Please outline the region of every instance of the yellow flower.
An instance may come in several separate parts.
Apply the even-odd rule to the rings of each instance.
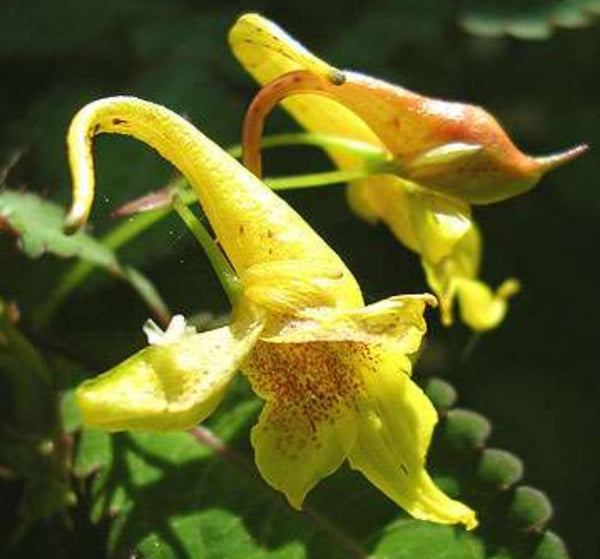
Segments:
[[[75,394],[86,425],[110,429],[172,430],[188,428],[205,419],[216,408],[235,372],[239,369],[266,403],[251,438],[259,471],[268,483],[285,494],[292,506],[300,508],[307,492],[346,460],[385,494],[417,518],[444,523],[462,523],[472,529],[476,524],[475,512],[441,492],[426,473],[425,460],[437,415],[429,400],[412,380],[410,355],[418,351],[426,326],[423,316],[425,305],[435,303],[431,295],[396,296],[365,307],[359,286],[340,258],[283,200],[185,120],[160,106],[131,97],[117,97],[92,102],[76,115],[67,136],[76,197],[67,221],[71,230],[85,222],[93,197],[93,165],[90,140],[95,134],[109,132],[130,135],[144,141],[178,167],[192,185],[217,238],[239,278],[241,288],[234,302],[230,325],[198,334],[177,316],[165,333],[148,326],[149,346],[102,375],[81,385]]]
[[[229,40],[234,54],[250,74],[264,86],[249,108],[244,129],[244,164],[260,177],[260,138],[265,117],[279,101],[300,124],[310,131],[357,140],[386,149],[394,165],[394,174],[377,175],[355,181],[349,186],[348,195],[352,209],[369,222],[384,221],[400,242],[419,254],[430,286],[440,299],[443,323],[452,324],[453,300],[458,297],[463,321],[477,331],[496,327],[504,319],[508,298],[519,290],[518,281],[507,279],[495,292],[478,279],[482,249],[479,231],[472,219],[469,204],[483,204],[503,200],[531,189],[545,172],[575,157],[586,148],[581,146],[560,154],[543,157],[529,157],[517,149],[494,118],[479,107],[429,98],[364,75],[338,70],[312,54],[275,24],[257,14],[245,14],[230,29]],[[340,169],[356,169],[365,165],[361,158],[335,148],[326,149]]]

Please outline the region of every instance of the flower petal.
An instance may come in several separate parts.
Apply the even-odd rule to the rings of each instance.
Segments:
[[[313,307],[331,307],[340,306],[346,308],[363,307],[363,302],[360,289],[353,276],[349,275],[344,266],[335,266],[330,262],[312,259],[308,260],[282,260],[275,262],[266,262],[254,265],[241,274],[240,278],[246,298],[272,315],[285,315],[286,319],[305,309]]]
[[[369,223],[375,223],[381,220],[387,225],[398,240],[410,249],[418,253],[421,249],[411,220],[411,196],[406,187],[406,182],[392,175],[373,175],[366,178],[355,181],[349,184],[347,191],[347,199],[352,210]]]
[[[292,404],[282,406],[275,403],[268,403],[263,410],[258,423],[252,430],[251,441],[255,451],[255,461],[262,476],[274,488],[283,492],[291,505],[295,508],[300,509],[307,493],[323,478],[337,470],[347,455],[354,442],[356,435],[356,426],[353,414],[346,407],[341,407],[326,421],[314,422],[311,417],[302,414],[302,408]]]
[[[271,343],[261,339],[256,345],[243,370],[255,392],[268,402],[252,434],[252,442],[256,452],[256,463],[263,477],[274,487],[284,492],[292,505],[299,508],[306,494],[318,481],[338,468],[354,444],[356,436],[355,406],[363,387],[360,374],[354,367],[357,357],[363,356],[370,351],[366,343],[316,341],[308,343]]]
[[[268,482],[285,492],[293,506],[300,506],[307,492],[322,478],[336,469],[349,452],[361,464],[360,445],[355,444],[357,428],[368,438],[369,434],[364,427],[374,412],[374,401],[389,388],[396,389],[401,381],[409,383],[408,389],[413,387],[409,380],[411,362],[407,355],[418,350],[426,325],[422,314],[426,304],[436,302],[430,295],[391,297],[362,309],[312,309],[303,313],[299,319],[290,322],[275,336],[261,337],[243,370],[255,391],[268,402],[258,425],[252,433],[258,467]],[[433,419],[415,434],[408,428],[407,444],[416,444],[419,463],[422,467],[436,414],[426,398],[419,392]],[[415,461],[410,454],[407,459],[412,467]],[[382,412],[378,414],[382,421],[389,421]],[[380,377],[383,384],[377,387]]]
[[[267,401],[267,405],[252,435],[257,464],[262,474],[270,484],[286,493],[293,506],[299,507],[308,491],[323,477],[336,470],[353,446],[356,435],[356,403],[364,397],[363,368],[377,369],[381,363],[391,362],[409,372],[412,364],[405,354],[417,351],[426,327],[423,312],[426,304],[436,302],[430,295],[394,297],[364,308],[347,310],[327,308],[306,310],[298,319],[288,321],[275,336],[262,336],[244,367],[244,372],[256,393]]]
[[[473,227],[469,206],[459,200],[451,199],[423,189],[404,180],[406,188],[410,194],[409,204],[411,220],[414,230],[419,242],[419,251],[423,259],[435,264],[452,255],[457,244]],[[479,253],[477,253],[476,266],[472,273],[477,274]]]
[[[350,465],[361,472],[377,487],[395,502],[416,518],[447,524],[462,523],[469,529],[474,528],[477,524],[474,512],[462,503],[451,499],[436,486],[425,470],[425,460],[437,414],[432,404],[419,388],[393,361],[380,364],[376,371],[365,367],[363,376],[366,387],[366,397],[357,403],[359,417],[357,442],[349,456]]]
[[[520,285],[517,279],[512,278],[505,280],[495,292],[482,282],[460,278],[456,282],[456,292],[460,305],[460,313],[463,322],[475,330],[483,331],[494,328],[502,322],[506,314],[508,306],[508,299],[520,290]]]
[[[437,301],[431,294],[394,296],[359,309],[335,309],[327,308],[307,311],[302,314],[301,319],[289,322],[274,335],[261,337],[264,342],[280,344],[308,344],[312,342],[351,342],[365,345],[372,344],[387,348],[400,356],[415,353],[419,348],[426,329],[426,324],[423,314],[427,304],[435,306]]]
[[[147,347],[100,376],[85,382],[77,389],[76,399],[86,425],[112,430],[178,430],[188,428],[205,419],[213,410],[223,397],[226,387],[257,341],[263,326],[258,320],[243,325],[237,324],[194,335],[186,335],[177,341]]]
[[[483,331],[495,328],[502,322],[507,311],[507,300],[519,291],[519,282],[512,278],[506,280],[495,292],[487,285],[477,278],[481,259],[481,241],[479,232],[474,222],[470,222],[470,228],[460,240],[449,247],[451,252],[438,261],[429,260],[425,252],[422,257],[422,263],[427,275],[427,281],[439,298],[442,321],[445,325],[451,325],[453,321],[453,308],[455,299],[458,299],[462,322],[474,330]]]
[[[99,133],[113,133],[131,136],[145,142],[178,168],[194,189],[222,248],[238,274],[254,264],[272,261],[299,259],[318,259],[344,269],[346,277],[352,277],[340,258],[290,206],[238,162],[182,117],[164,107],[138,98],[121,96],[97,100],[87,105],[76,114],[70,126],[67,140],[74,187],[74,202],[67,218],[67,227],[78,227],[87,219],[94,193],[94,168],[91,139]],[[345,284],[345,288],[358,289],[355,284]]]
[[[229,42],[235,56],[245,68],[259,83],[263,85],[280,76],[295,70],[309,70],[322,77],[329,78],[339,71],[311,53],[276,24],[257,14],[245,14],[239,18],[229,32]],[[352,111],[335,101],[321,96],[308,94],[284,100],[283,105],[305,129],[317,132],[361,140],[380,146],[384,145],[365,123]],[[327,151],[340,168],[346,169],[364,166],[362,158],[330,147]]]

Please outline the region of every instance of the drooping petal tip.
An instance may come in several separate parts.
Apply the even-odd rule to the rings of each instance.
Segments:
[[[90,208],[84,204],[76,202],[74,202],[65,218],[63,225],[63,232],[68,235],[73,235],[84,226],[88,219]]]
[[[477,525],[475,512],[466,505],[449,497],[434,483],[426,470],[426,458],[433,430],[438,418],[437,413],[431,402],[419,387],[405,374],[397,369],[396,360],[392,359],[374,371],[364,371],[364,375],[367,397],[358,401],[358,434],[356,443],[348,456],[352,468],[358,470],[376,487],[415,518],[445,524],[463,524],[470,530]]]

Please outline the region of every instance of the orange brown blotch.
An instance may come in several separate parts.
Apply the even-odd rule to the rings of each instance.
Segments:
[[[559,154],[543,157],[530,157],[516,147],[494,117],[481,108],[473,105],[433,99],[361,74],[346,72],[344,82],[338,86],[323,77],[306,70],[298,70],[283,75],[266,85],[256,96],[247,112],[242,133],[243,159],[245,166],[259,177],[261,173],[260,142],[266,116],[282,99],[299,94],[317,94],[335,100],[361,118],[395,157],[399,175],[427,187],[472,203],[490,203],[508,198],[532,188],[544,173],[574,158],[588,148],[583,145]],[[430,157],[434,150],[449,146],[457,149],[451,157]],[[459,152],[464,145],[464,153]]]

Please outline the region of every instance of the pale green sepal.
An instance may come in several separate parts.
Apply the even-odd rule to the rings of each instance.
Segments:
[[[484,147],[479,144],[472,144],[460,142],[441,145],[423,153],[409,163],[411,170],[421,169],[428,166],[441,165],[453,163],[461,159],[469,157],[481,151]]]
[[[411,381],[409,377],[391,363],[374,371],[367,370],[364,379],[367,385],[366,396],[357,403],[359,417],[357,442],[349,457],[350,465],[361,472],[377,487],[391,499],[416,518],[447,524],[462,523],[470,529],[477,525],[475,513],[465,505],[450,498],[437,488],[425,470],[425,460],[437,414],[432,404],[418,386]]]
[[[85,382],[76,390],[76,401],[81,411],[84,425],[111,430],[147,430],[158,431],[187,429],[204,420],[213,410],[223,397],[226,387],[257,341],[263,326],[261,322],[254,321],[243,325],[237,324],[198,334],[185,333],[177,340],[171,339],[172,334],[169,330],[152,345],[142,350],[97,378]]]

